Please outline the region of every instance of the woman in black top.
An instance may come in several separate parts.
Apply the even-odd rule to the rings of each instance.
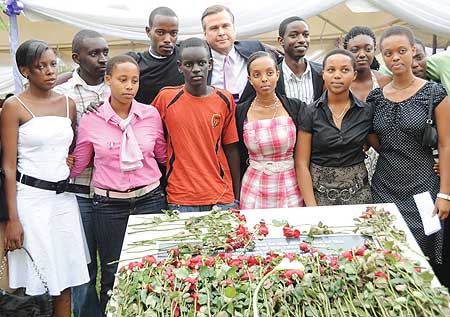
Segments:
[[[349,89],[356,76],[356,62],[354,56],[346,50],[336,49],[327,54],[323,62],[323,78],[327,89],[320,99],[307,106],[300,116],[300,120],[296,152],[296,166],[298,181],[306,206],[356,204],[371,203],[371,196],[364,160],[363,146],[367,141],[367,137],[372,129],[372,108],[352,95]]]
[[[256,52],[250,56],[247,65],[249,80],[256,92],[256,98],[237,105],[236,117],[239,140],[242,179],[240,208],[245,209],[296,207],[303,206],[303,201],[298,187],[293,156],[296,143],[298,120],[298,115],[300,108],[306,106],[301,100],[287,98],[276,94],[275,90],[279,76],[275,60],[268,52]]]

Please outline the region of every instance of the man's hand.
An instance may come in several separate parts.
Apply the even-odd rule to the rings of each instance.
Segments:
[[[100,102],[91,102],[88,106],[84,112],[84,113],[97,112],[98,112],[98,108],[102,106],[104,102],[102,101],[98,101]]]

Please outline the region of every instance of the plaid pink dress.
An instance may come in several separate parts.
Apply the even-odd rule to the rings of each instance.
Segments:
[[[244,123],[243,132],[244,141],[249,153],[249,166],[244,175],[241,188],[240,205],[240,209],[279,208],[296,207],[303,206],[303,200],[300,193],[296,177],[293,157],[296,140],[296,128],[291,116],[282,116],[271,119],[267,119]]]

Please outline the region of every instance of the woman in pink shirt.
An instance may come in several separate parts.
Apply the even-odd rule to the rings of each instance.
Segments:
[[[96,214],[94,223],[102,270],[100,302],[103,312],[108,300],[107,292],[112,288],[117,265],[107,265],[119,259],[129,214],[138,214],[157,213],[166,208],[165,194],[160,184],[161,173],[157,164],[166,164],[166,146],[162,124],[158,111],[152,106],[141,104],[134,100],[139,87],[139,67],[131,57],[123,55],[111,58],[107,64],[105,80],[111,89],[111,95],[97,111],[82,117],[79,124],[76,147],[73,153],[75,160],[70,177],[78,176],[88,165],[93,157],[95,167],[93,177],[94,190],[93,207]]]

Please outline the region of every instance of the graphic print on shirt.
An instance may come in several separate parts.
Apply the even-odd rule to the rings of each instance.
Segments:
[[[215,128],[219,126],[221,118],[222,117],[220,113],[214,113],[211,118],[211,124],[213,128]]]

